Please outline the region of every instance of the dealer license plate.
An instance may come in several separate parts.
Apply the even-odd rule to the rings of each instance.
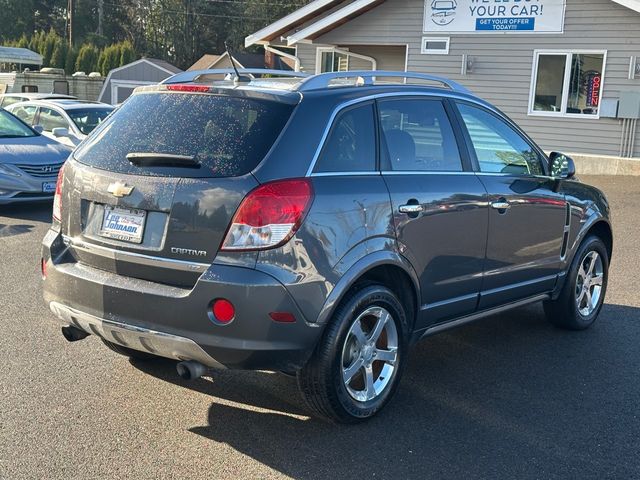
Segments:
[[[144,227],[146,218],[146,210],[130,209],[105,205],[104,215],[100,235],[106,237],[134,243],[142,243]]]
[[[56,182],[43,182],[42,185],[42,192],[45,193],[54,193],[56,188]]]

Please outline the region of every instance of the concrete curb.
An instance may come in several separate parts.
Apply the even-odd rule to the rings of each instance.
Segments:
[[[573,153],[566,153],[574,160],[576,167],[577,174],[590,175],[617,175],[640,176],[640,159],[632,158],[626,158],[610,156],[597,156]]]

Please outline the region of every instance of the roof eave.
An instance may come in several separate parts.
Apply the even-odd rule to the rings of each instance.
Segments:
[[[630,9],[640,13],[640,0],[611,0],[616,3],[626,7]]]
[[[328,10],[345,1],[346,0],[315,0],[275,22],[252,34],[245,37],[245,48],[255,44],[268,44],[271,40],[275,39],[310,20],[316,16]]]
[[[357,0],[336,11],[301,30],[287,37],[287,45],[290,46],[312,40],[372,9],[386,0]]]

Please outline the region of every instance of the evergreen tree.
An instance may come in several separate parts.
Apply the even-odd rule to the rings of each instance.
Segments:
[[[97,70],[97,63],[99,55],[98,49],[92,44],[85,44],[80,48],[75,64],[75,71],[82,71],[88,74],[93,71]]]
[[[66,42],[59,38],[56,42],[51,58],[49,66],[57,68],[65,69],[66,66],[67,48]]]
[[[76,72],[75,66],[78,54],[78,51],[74,48],[69,48],[66,55],[65,66],[65,70],[66,74],[71,75]]]

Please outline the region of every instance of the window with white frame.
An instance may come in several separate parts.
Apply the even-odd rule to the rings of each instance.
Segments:
[[[326,49],[318,48],[318,56],[317,73],[334,72],[341,72],[348,71],[349,63],[349,59],[347,54],[342,52],[337,51],[334,49]]]
[[[530,115],[561,116],[578,116],[588,118],[598,118],[600,105],[602,97],[604,72],[606,61],[606,51],[583,51],[569,52],[547,51],[535,51],[529,111]]]
[[[421,48],[421,53],[424,54],[447,55],[449,53],[450,37],[422,37]]]

